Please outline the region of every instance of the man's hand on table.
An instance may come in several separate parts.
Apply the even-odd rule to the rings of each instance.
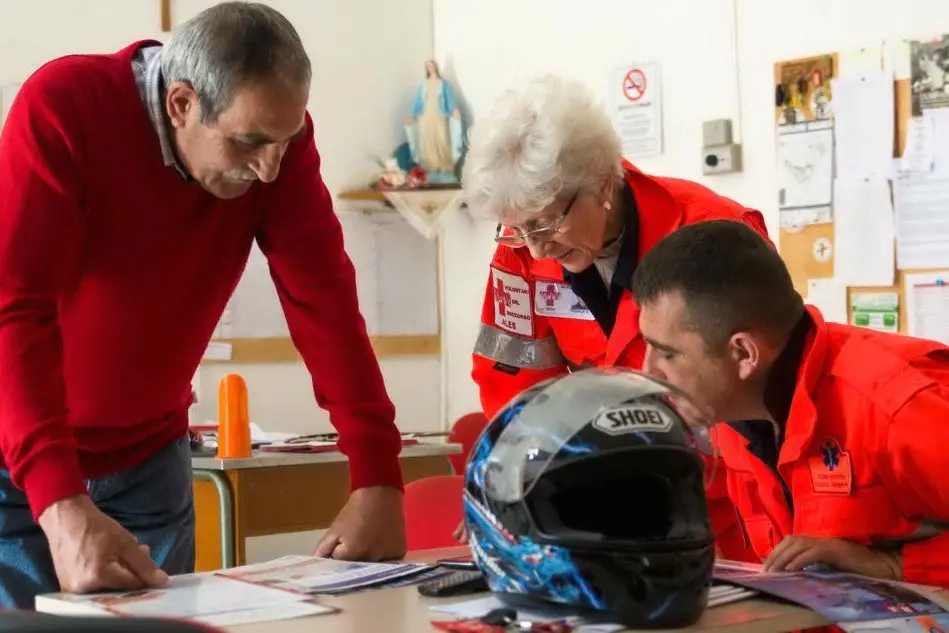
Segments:
[[[155,565],[150,556],[147,546],[139,544],[135,537],[114,520],[99,510],[87,495],[79,495],[58,501],[43,511],[38,521],[48,540],[55,569],[62,592],[85,593],[104,590],[128,590],[162,586],[168,582],[168,575]]]
[[[340,559],[376,561],[402,558],[407,551],[402,490],[390,487],[374,486],[357,489],[352,492],[349,499],[317,546],[315,556]]]
[[[777,545],[764,562],[764,570],[777,572],[786,571],[792,572],[799,571],[808,565],[822,563],[830,566],[837,570],[888,580],[902,580],[902,566],[900,558],[896,553],[871,549],[860,544],[847,540],[831,538],[821,538],[799,535],[790,535]]]

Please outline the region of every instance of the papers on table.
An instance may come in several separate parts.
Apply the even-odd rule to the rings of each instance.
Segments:
[[[174,576],[165,588],[128,592],[113,592],[87,595],[53,594],[37,596],[36,610],[65,615],[105,615],[172,618],[199,622],[217,627],[330,613],[337,609],[316,602],[314,596],[325,594],[337,595],[369,588],[405,584],[411,580],[423,578],[434,569],[434,565],[401,563],[365,563],[341,561],[303,556],[287,556],[269,562],[234,568],[218,572]]]
[[[571,625],[576,633],[609,633],[625,630],[621,625],[577,616],[575,610],[551,604],[528,610],[517,609],[518,619],[522,621],[547,622],[565,621]],[[485,596],[474,599],[445,605],[435,605],[429,610],[440,619],[480,619],[495,609],[508,608],[501,600],[494,596]],[[710,589],[708,607],[713,608],[753,597],[758,593],[745,587],[723,583],[715,585]]]
[[[214,626],[224,626],[330,613],[336,609],[307,600],[307,596],[247,583],[214,574],[172,576],[168,586],[160,589],[80,595],[66,594],[41,595],[36,598],[37,611],[65,615],[107,615],[141,617],[158,617],[187,620]]]
[[[944,597],[926,587],[874,579],[830,570],[787,573],[763,573],[759,565],[716,563],[716,578],[786,600],[814,610],[849,633],[868,631],[928,631],[930,626],[945,627],[949,622],[949,604]]]
[[[340,594],[402,580],[432,569],[434,565],[410,563],[375,563],[348,561],[300,556],[287,556],[275,560],[219,572],[223,576],[239,579],[249,583],[308,595],[325,594]]]

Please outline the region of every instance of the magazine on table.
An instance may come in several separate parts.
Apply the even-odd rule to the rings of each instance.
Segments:
[[[172,576],[165,587],[135,591],[76,594],[58,593],[37,596],[35,606],[38,611],[66,615],[159,617],[188,620],[219,627],[332,613],[335,608],[319,603],[317,595],[335,595],[370,588],[403,584],[433,569],[434,565],[401,563],[362,563],[304,556],[287,556],[271,561],[218,571]]]
[[[272,561],[221,571],[220,575],[258,585],[308,595],[336,595],[397,582],[401,584],[409,578],[431,570],[436,565],[416,563],[376,563],[349,561],[303,556],[286,556]]]
[[[715,567],[715,579],[742,586],[812,609],[849,633],[915,632],[934,633],[949,633],[949,597],[939,589],[901,582],[881,580],[823,568],[798,572],[763,572],[763,565],[719,560]]]

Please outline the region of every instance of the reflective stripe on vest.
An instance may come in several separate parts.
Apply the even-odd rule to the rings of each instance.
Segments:
[[[474,349],[474,353],[481,356],[507,365],[524,369],[544,370],[558,367],[564,365],[564,360],[556,341],[552,336],[535,340],[514,336],[496,327],[482,324]]]

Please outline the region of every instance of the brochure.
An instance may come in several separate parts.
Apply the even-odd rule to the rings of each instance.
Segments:
[[[413,563],[379,563],[357,562],[301,556],[288,556],[267,562],[218,572],[223,576],[241,580],[252,584],[274,588],[305,595],[327,594],[335,595],[397,582],[433,569],[434,565]]]
[[[116,616],[135,617],[160,617],[193,621],[217,627],[323,614],[335,612],[334,608],[318,604],[301,595],[246,583],[214,574],[204,574],[172,576],[167,586],[161,588],[124,592],[112,592],[89,594],[50,594],[37,596],[35,606],[37,611],[62,615]]]
[[[849,633],[868,631],[916,632],[949,632],[949,598],[937,589],[899,582],[881,580],[832,570],[772,573],[763,573],[761,565],[721,561],[716,563],[715,579],[739,585],[810,608]]]
[[[173,576],[166,587],[129,592],[108,592],[92,594],[50,594],[38,596],[35,603],[37,611],[66,615],[100,615],[158,617],[188,620],[219,627],[332,613],[337,609],[317,603],[314,595],[319,594],[338,595],[342,593],[397,584],[405,584],[433,569],[435,565],[396,563],[360,563],[304,556],[289,556],[270,561],[220,571]]]

